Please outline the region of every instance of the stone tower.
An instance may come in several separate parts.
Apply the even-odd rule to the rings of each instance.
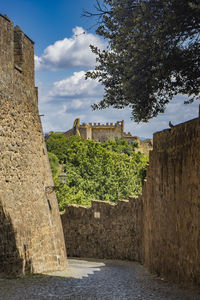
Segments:
[[[115,124],[111,123],[102,124],[98,123],[80,124],[80,120],[78,117],[74,122],[73,128],[64,133],[66,137],[73,136],[71,135],[76,135],[80,136],[85,139],[88,139],[93,140],[99,142],[104,142],[108,140],[115,140],[115,138],[123,138],[124,136],[124,120],[120,121],[117,121]]]
[[[37,92],[34,81],[34,43],[23,33],[19,27],[13,27],[13,23],[6,16],[0,15],[0,103],[1,107],[0,114],[0,273],[4,274],[13,273],[17,273],[21,274],[46,272],[52,270],[60,270],[65,268],[67,264],[65,247],[62,229],[55,192],[48,188],[53,184],[46,148],[44,142],[40,118],[38,114],[38,103]]]
[[[93,123],[86,124],[84,123],[80,124],[80,120],[78,117],[74,122],[73,128],[65,132],[64,133],[66,137],[69,137],[74,135],[79,136],[80,136],[85,139],[93,140],[99,142],[105,142],[108,140],[113,140],[113,141],[117,138],[121,139],[122,138],[127,141],[128,144],[131,144],[135,142],[140,142],[139,138],[135,136],[132,136],[131,132],[125,133],[124,130],[124,120],[120,121],[118,121],[115,123],[109,123],[103,124],[97,123],[91,124]]]

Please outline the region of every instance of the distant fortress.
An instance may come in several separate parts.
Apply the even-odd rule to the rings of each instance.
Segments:
[[[88,139],[93,140],[99,142],[104,142],[108,140],[115,140],[115,138],[125,138],[130,145],[133,142],[138,140],[138,137],[132,135],[130,132],[127,135],[124,131],[124,120],[120,121],[117,121],[114,125],[113,123],[109,123],[103,124],[97,123],[91,124],[93,123],[86,124],[84,123],[80,124],[80,120],[78,117],[74,122],[73,128],[69,130],[64,133],[66,137],[69,137],[73,135],[80,136],[85,139]]]

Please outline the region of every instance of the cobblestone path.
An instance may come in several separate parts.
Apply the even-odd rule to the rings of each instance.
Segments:
[[[200,299],[200,295],[198,291],[182,289],[173,284],[169,283],[162,278],[157,278],[146,271],[140,264],[133,262],[116,261],[106,260],[86,260],[69,259],[69,269],[63,272],[57,272],[41,275],[28,276],[24,278],[0,280],[0,299],[5,300],[75,300],[127,300],[163,300],[168,299],[173,300],[196,300]]]

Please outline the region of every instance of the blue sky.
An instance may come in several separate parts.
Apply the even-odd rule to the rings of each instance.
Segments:
[[[40,113],[45,115],[42,119],[43,128],[44,132],[53,131],[66,131],[72,127],[74,119],[80,117],[81,121],[86,123],[93,122],[102,122],[100,123],[114,122],[125,119],[125,131],[141,137],[152,137],[153,132],[168,128],[169,119],[174,125],[188,120],[197,117],[198,113],[198,104],[197,102],[187,106],[183,104],[184,98],[180,95],[169,104],[165,113],[147,123],[143,123],[137,124],[130,119],[131,112],[130,109],[118,110],[110,109],[98,111],[92,111],[90,105],[101,100],[104,92],[102,87],[98,82],[91,80],[85,81],[84,75],[87,70],[93,70],[95,66],[95,58],[89,48],[89,44],[93,44],[99,46],[102,50],[106,45],[106,41],[101,39],[95,35],[95,20],[81,17],[83,8],[91,10],[96,1],[94,0],[14,0],[0,0],[0,13],[5,14],[29,36],[35,43],[35,50],[36,84],[39,88],[39,107]]]

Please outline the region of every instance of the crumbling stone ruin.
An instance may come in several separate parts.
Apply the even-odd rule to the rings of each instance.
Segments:
[[[33,273],[46,272],[52,270],[60,270],[65,268],[67,264],[65,247],[62,229],[56,197],[53,191],[50,193],[48,187],[54,185],[52,178],[47,154],[44,142],[40,118],[38,112],[38,101],[37,90],[34,83],[34,44],[30,38],[24,34],[18,26],[14,28],[13,23],[9,20],[7,16],[0,15],[0,103],[1,107],[0,116],[0,226],[0,275]]]
[[[64,133],[66,137],[68,137],[74,135],[80,136],[85,139],[88,139],[93,140],[99,142],[104,142],[108,140],[115,140],[115,138],[124,138],[129,143],[134,142],[139,140],[136,136],[132,136],[130,132],[128,134],[124,132],[124,120],[120,121],[117,121],[115,124],[111,123],[102,124],[98,123],[80,124],[80,120],[79,118],[74,121],[74,123],[73,128]]]

